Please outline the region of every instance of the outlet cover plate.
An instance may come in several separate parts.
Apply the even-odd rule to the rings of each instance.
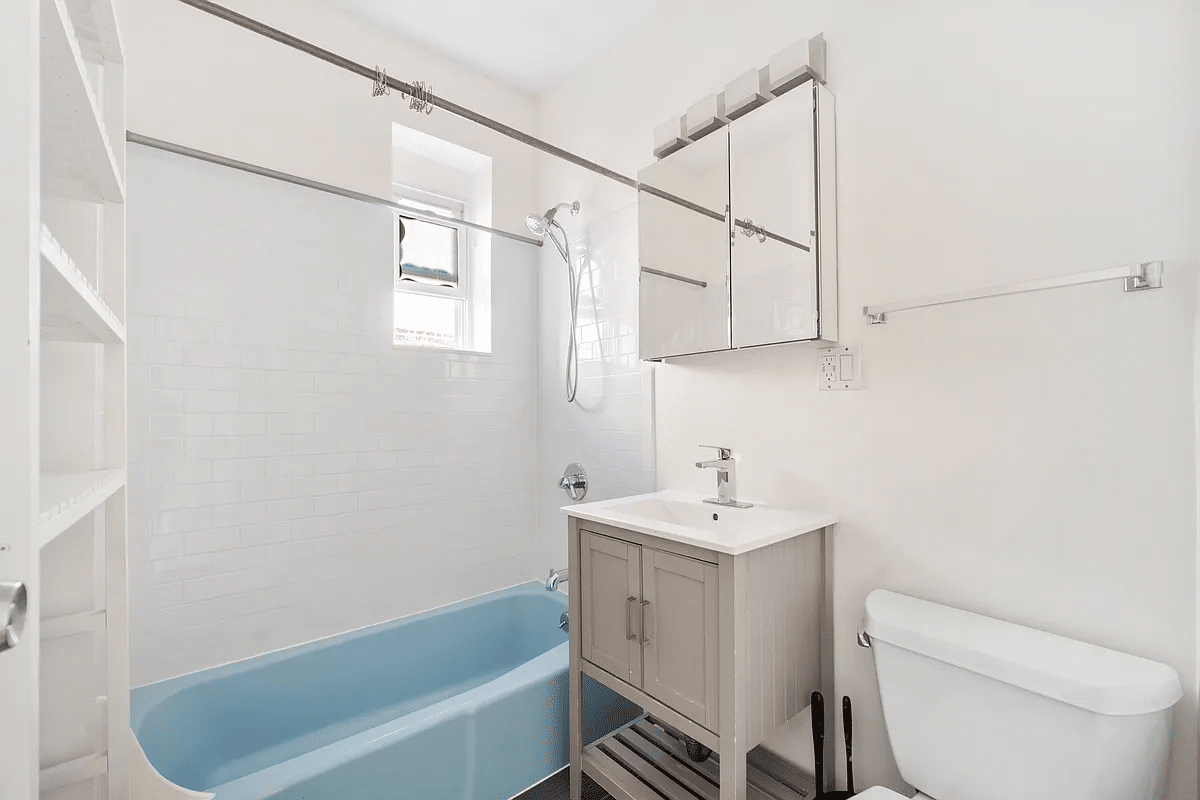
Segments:
[[[820,387],[821,391],[856,390],[861,388],[862,378],[862,365],[858,346],[839,346],[820,349],[821,360]]]

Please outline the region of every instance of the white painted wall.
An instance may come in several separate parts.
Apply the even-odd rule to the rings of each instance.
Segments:
[[[472,357],[391,348],[391,224],[384,210],[131,147],[129,328],[133,666],[136,685],[439,605],[533,577],[537,254],[528,245],[493,241],[493,355]],[[125,0],[123,18],[130,73],[130,130],[380,196],[390,196],[394,120],[493,158],[493,220],[516,230],[532,204],[531,157],[524,147],[439,112],[415,115],[399,97],[371,98],[371,83],[177,3]],[[427,80],[457,100],[523,128],[533,124],[530,98],[308,0],[283,3],[232,2],[239,11],[411,80]]]
[[[699,443],[731,444],[740,459],[740,492],[767,503],[828,503],[843,515],[835,537],[837,688],[856,700],[857,782],[904,789],[886,740],[870,654],[853,644],[866,593],[881,586],[1162,660],[1179,670],[1186,688],[1173,735],[1170,798],[1196,798],[1196,482],[1193,384],[1197,195],[1196,5],[1178,0],[1060,4],[990,0],[975,3],[758,0],[661,4],[643,28],[541,100],[541,132],[551,141],[631,175],[650,161],[651,127],[797,39],[824,31],[830,47],[830,87],[837,99],[842,341],[862,347],[866,388],[854,393],[817,393],[818,355],[805,345],[690,359],[657,367],[654,391],[658,486],[704,491],[712,477],[691,467]],[[888,326],[868,329],[857,311],[865,304],[1152,259],[1167,261],[1167,288],[1129,297],[1110,284],[898,314]],[[546,160],[542,199],[577,197],[593,215],[633,202],[630,190]],[[784,754],[806,747],[807,731],[774,740]],[[539,530],[543,551],[555,534]]]
[[[122,22],[129,66],[129,130],[379,196],[391,196],[391,123],[395,121],[493,157],[494,225],[523,232],[522,221],[532,204],[531,149],[441,111],[428,115],[411,112],[397,93],[383,98],[371,97],[371,82],[180,3],[157,0],[122,0]],[[382,33],[318,0],[227,0],[225,6],[364,64],[382,66],[393,76],[432,83],[436,92],[518,128],[530,128],[536,115],[532,97],[404,40]]]
[[[540,255],[539,293],[538,434],[537,501],[538,533],[537,576],[567,566],[565,519],[559,508],[572,502],[558,484],[568,463],[579,462],[590,478],[585,502],[653,491],[652,366],[637,359],[637,205],[629,205],[599,218],[586,206],[574,220],[561,213],[569,234],[569,251],[581,278],[578,311],[579,380],[575,403],[566,403],[565,392],[567,337],[570,324],[567,268],[557,250],[547,245]],[[552,195],[543,205],[556,202]]]

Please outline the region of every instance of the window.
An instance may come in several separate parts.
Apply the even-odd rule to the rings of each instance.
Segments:
[[[399,210],[393,218],[394,259],[391,266],[394,284],[393,342],[396,347],[414,347],[482,353],[491,352],[491,237],[455,222],[459,221],[488,226],[492,224],[492,158],[420,131],[393,124],[392,179],[394,200],[405,208],[421,213],[421,220]]]
[[[396,219],[396,250],[394,324],[394,344],[400,345],[465,349],[468,310],[467,302],[470,279],[465,229],[460,226],[406,217],[401,212]],[[436,196],[410,187],[397,186],[396,201],[407,207],[450,219],[464,219],[467,210],[465,202]]]

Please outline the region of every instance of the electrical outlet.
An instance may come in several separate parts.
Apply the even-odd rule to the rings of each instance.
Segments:
[[[861,359],[858,347],[841,346],[821,349],[821,367],[820,390],[851,390],[861,388]]]

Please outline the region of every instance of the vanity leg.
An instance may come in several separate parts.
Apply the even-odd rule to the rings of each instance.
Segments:
[[[580,537],[578,521],[571,517],[568,530],[568,571],[574,582],[568,585],[569,631],[569,664],[568,677],[570,784],[570,800],[582,800],[582,753],[583,749],[582,716],[581,628],[582,614],[581,592],[577,591],[581,580]]]
[[[740,743],[730,743],[732,747],[727,747],[725,737],[722,737],[722,751],[720,755],[720,800],[746,800],[747,794],[747,755],[745,747]]]
[[[834,578],[835,574],[834,543],[831,527],[825,527],[820,533],[824,559],[823,580],[823,594],[820,612],[820,684],[826,707],[826,729],[824,759],[826,765],[838,765],[838,743],[842,740],[833,732],[841,729],[841,703],[836,701],[835,668],[835,641],[833,624],[834,606]],[[825,786],[817,788],[819,792],[833,791],[836,787],[836,768],[825,768]]]
[[[745,701],[746,665],[745,602],[746,590],[746,559],[719,553],[718,562],[719,607],[718,611],[720,644],[719,669],[720,800],[747,800],[747,726]]]

